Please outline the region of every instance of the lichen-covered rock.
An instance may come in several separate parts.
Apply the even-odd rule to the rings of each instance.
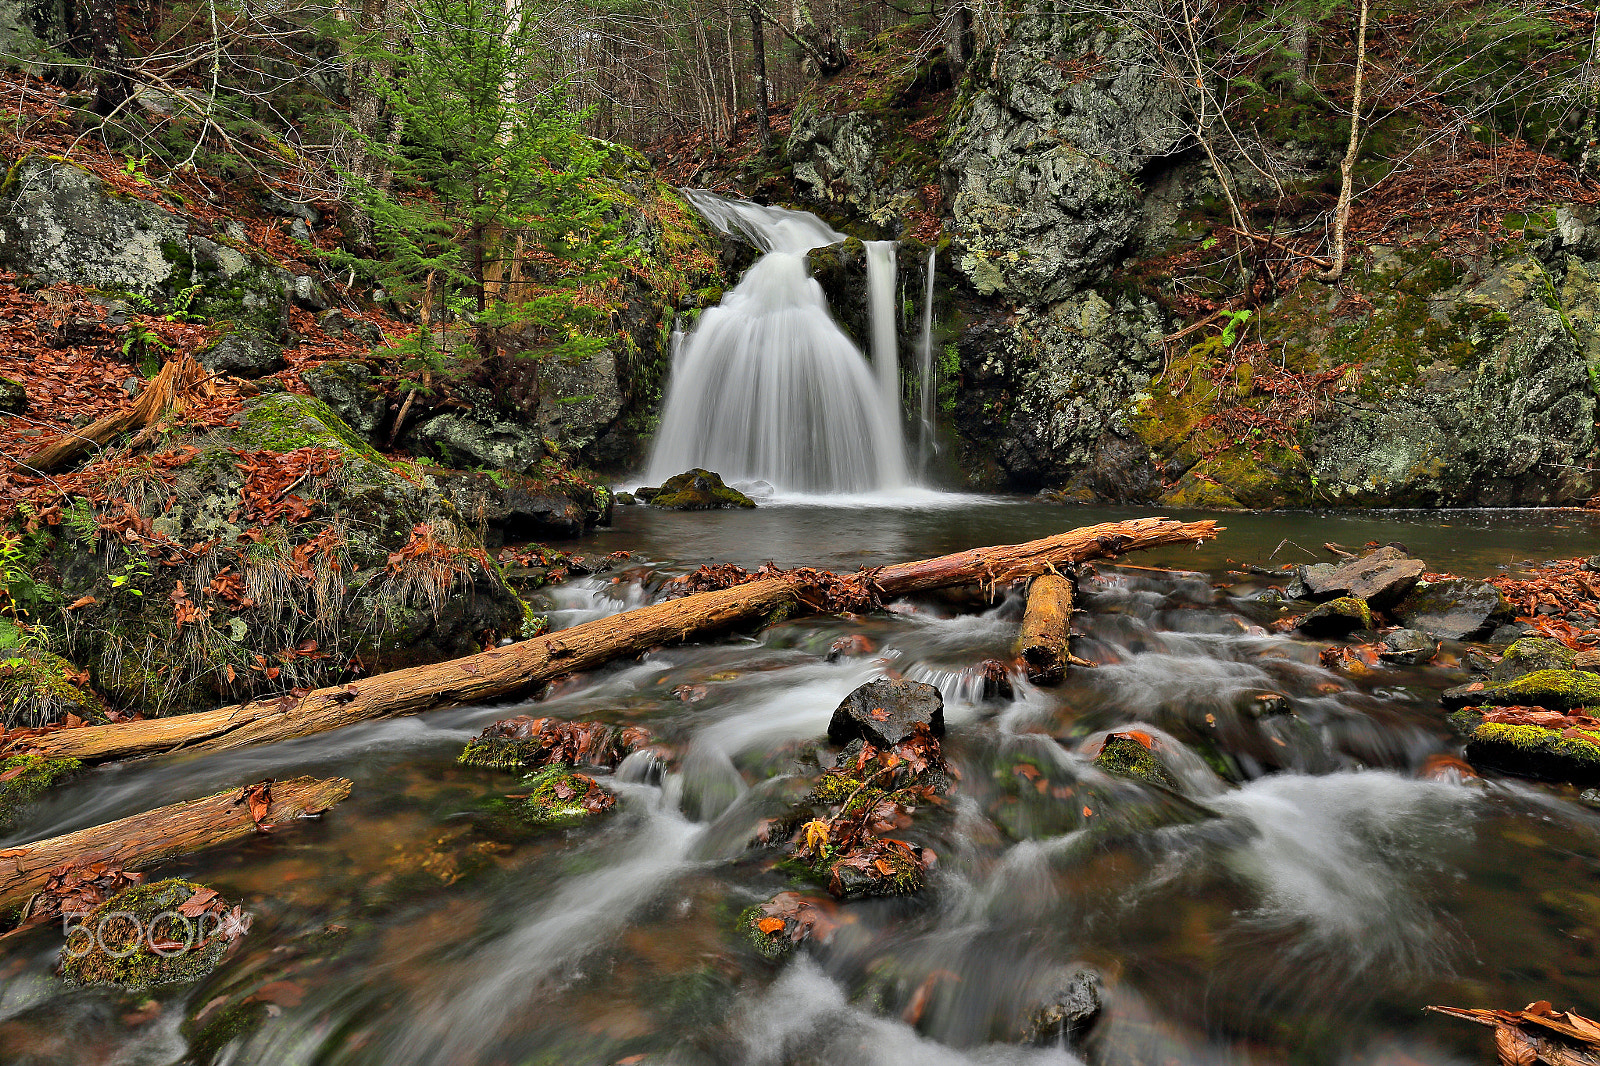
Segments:
[[[1180,790],[1176,780],[1154,755],[1150,747],[1133,736],[1113,732],[1106,737],[1093,763],[1097,768],[1107,773],[1155,784],[1175,792]]]
[[[64,603],[87,598],[63,627],[66,655],[87,667],[98,690],[115,704],[158,714],[201,709],[266,692],[325,685],[345,676],[353,658],[372,671],[452,658],[482,649],[484,639],[520,633],[525,608],[485,555],[480,540],[422,471],[389,463],[319,400],[285,392],[250,398],[230,425],[184,436],[147,461],[104,464],[105,491],[72,500],[46,556],[59,573]],[[128,522],[131,506],[137,537],[107,533],[103,521]]]
[[[438,415],[407,431],[403,441],[413,453],[439,459],[452,466],[465,467],[473,466],[519,473],[532,473],[549,453],[536,427],[499,416],[495,411],[476,409],[470,412],[451,412]]]
[[[726,485],[718,473],[697,468],[671,477],[658,488],[639,488],[635,493],[652,506],[672,510],[706,510],[732,507],[753,509],[757,504],[743,493]]]
[[[612,499],[609,490],[572,477],[557,484],[525,475],[464,471],[440,471],[432,477],[465,520],[480,530],[490,550],[510,541],[536,541],[577,537],[598,525],[610,524]]]
[[[285,270],[218,237],[191,234],[191,224],[178,214],[152,202],[114,193],[100,178],[71,164],[37,157],[22,162],[0,197],[0,267],[35,276],[48,283],[68,282],[94,288],[127,291],[152,300],[172,300],[182,291],[201,285],[187,309],[280,335],[287,309],[286,294],[291,279]]]
[[[933,735],[942,735],[945,729],[942,693],[935,687],[922,682],[885,678],[863,684],[849,694],[835,710],[828,728],[830,742],[844,746],[859,737],[880,748],[891,747],[911,737],[919,725],[926,726]]]
[[[1500,622],[1509,621],[1516,613],[1500,591],[1488,583],[1457,578],[1452,578],[1419,585],[1392,609],[1393,615],[1410,628],[1419,629],[1444,639],[1469,639],[1487,634]]]
[[[1477,682],[1446,690],[1441,696],[1444,706],[1452,708],[1474,705],[1501,706],[1529,706],[1565,711],[1581,708],[1600,708],[1600,674],[1573,670],[1548,669],[1535,671],[1508,682],[1486,684]]]
[[[1023,1043],[1041,1047],[1051,1046],[1060,1047],[1079,1046],[1100,1018],[1102,1009],[1102,982],[1099,974],[1087,969],[1061,975],[1054,990],[1042,998],[1042,1003],[1031,1013],[1022,1038]]]
[[[1547,638],[1533,637],[1523,637],[1512,643],[1503,654],[1501,661],[1494,666],[1489,675],[1489,680],[1495,682],[1506,682],[1536,671],[1569,669],[1573,667],[1575,652],[1558,641]]]
[[[1466,756],[1474,764],[1520,775],[1584,785],[1600,782],[1600,730],[1575,727],[1549,728],[1540,725],[1484,722],[1472,730],[1466,748]]]
[[[196,359],[211,372],[246,378],[259,378],[286,368],[283,348],[260,330],[240,329],[226,334],[197,354]]]
[[[616,796],[589,776],[576,772],[564,764],[556,764],[523,779],[530,792],[517,808],[518,815],[528,824],[549,828],[571,826],[613,808]]]
[[[389,401],[371,367],[357,360],[337,360],[300,370],[301,379],[314,395],[325,403],[358,434],[372,442],[387,417]]]
[[[54,784],[78,772],[82,766],[76,759],[49,759],[35,755],[22,755],[0,759],[0,829],[11,826],[20,810]]]
[[[1341,637],[1358,630],[1369,630],[1375,627],[1372,612],[1365,600],[1352,596],[1345,596],[1321,604],[1301,617],[1296,624],[1297,629],[1308,636],[1319,637]]]
[[[243,917],[215,913],[218,901],[212,900],[213,908],[192,919],[178,910],[208,890],[183,879],[170,879],[124,889],[92,910],[60,951],[60,974],[70,986],[110,986],[134,992],[175,983],[195,981],[212,972],[249,924]]]

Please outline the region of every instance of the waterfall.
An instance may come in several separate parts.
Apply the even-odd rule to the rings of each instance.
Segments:
[[[922,328],[918,360],[919,402],[918,467],[919,478],[925,481],[928,465],[937,448],[934,433],[935,404],[937,393],[934,370],[933,351],[933,310],[935,273],[937,249],[930,246],[926,269]]]
[[[726,199],[697,189],[684,193],[696,209],[721,232],[742,234],[765,253],[717,306],[706,310],[675,352],[662,418],[645,477],[655,483],[694,466],[714,470],[730,481],[766,480],[782,490],[818,493],[851,493],[896,488],[907,483],[906,462],[897,407],[886,409],[881,388],[860,351],[832,320],[821,286],[809,276],[805,253],[845,239],[814,215]]]
[[[895,294],[897,275],[896,242],[889,240],[865,242],[871,353],[884,417],[894,426],[900,424],[900,390],[896,319]]]

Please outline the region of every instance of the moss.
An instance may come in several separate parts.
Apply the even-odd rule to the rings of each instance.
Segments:
[[[1557,669],[1546,669],[1532,672],[1512,681],[1490,686],[1469,695],[1472,702],[1485,705],[1516,706],[1530,705],[1557,710],[1571,710],[1586,707],[1600,707],[1600,675],[1584,671]]]
[[[763,959],[776,962],[786,958],[793,950],[795,945],[782,929],[773,934],[763,933],[756,924],[765,917],[759,904],[747,908],[739,914],[736,923],[737,927]]]
[[[1572,668],[1575,652],[1559,642],[1548,638],[1524,637],[1514,642],[1506,649],[1500,662],[1493,670],[1491,678],[1496,681],[1508,681],[1536,671]]]
[[[1534,725],[1515,725],[1503,723],[1483,723],[1473,730],[1466,749],[1468,757],[1475,763],[1513,773],[1582,784],[1600,780],[1600,730],[1556,730]]]
[[[41,726],[59,723],[69,714],[92,720],[101,720],[99,700],[82,684],[87,678],[69,662],[59,656],[46,652],[0,659],[0,727]]]
[[[1323,636],[1342,636],[1354,630],[1370,630],[1374,628],[1374,617],[1370,606],[1361,598],[1348,596],[1334,599],[1320,605],[1303,616],[1297,624],[1297,628],[1310,635]]]
[[[812,876],[838,898],[845,900],[915,894],[925,886],[924,874],[921,866],[898,848],[883,848],[874,856],[874,863],[882,862],[890,868],[887,875],[875,866],[870,872],[847,864],[848,856],[837,856],[821,860],[811,868]]]
[[[1173,791],[1178,791],[1178,783],[1144,745],[1130,737],[1113,734],[1105,740],[1101,751],[1094,761],[1095,766],[1104,772],[1161,786]]]
[[[246,410],[236,436],[241,446],[283,453],[306,447],[332,447],[355,453],[375,464],[386,465],[385,461],[372,445],[355,432],[321,400],[292,393],[281,393],[261,397],[253,401]]]
[[[172,913],[204,886],[180,879],[169,879],[126,889],[97,906],[82,922],[87,934],[75,933],[62,948],[60,974],[70,986],[110,985],[132,991],[200,979],[217,967],[231,942],[215,919],[189,920],[187,931],[182,917]],[[152,940],[163,938],[180,943],[191,934],[197,941],[184,950],[167,949],[168,955],[152,950]]]
[[[753,508],[757,505],[746,495],[725,485],[720,476],[714,472],[698,468],[671,477],[658,489],[641,489],[638,494],[653,506],[672,510],[698,510],[730,507]]]
[[[0,828],[10,825],[19,809],[34,800],[46,790],[60,781],[81,771],[81,763],[75,759],[49,759],[35,755],[19,755],[9,757],[0,762],[0,775],[21,769],[21,773],[0,783]]]
[[[576,772],[569,766],[558,763],[524,779],[524,784],[531,787],[529,793],[518,808],[519,817],[528,824],[543,827],[563,827],[577,824],[602,811],[590,811],[582,801],[592,789],[598,789],[606,798],[604,808],[609,809],[615,797],[588,776]]]

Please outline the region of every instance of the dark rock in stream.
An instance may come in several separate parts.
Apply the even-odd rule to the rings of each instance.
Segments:
[[[828,729],[829,740],[842,746],[859,737],[881,748],[891,747],[911,737],[918,724],[926,724],[934,735],[942,735],[944,730],[943,698],[939,690],[928,684],[900,679],[879,679],[865,684],[853,691],[835,710]]]
[[[1312,637],[1341,637],[1355,631],[1373,628],[1374,623],[1371,610],[1366,601],[1354,596],[1345,596],[1323,603],[1306,614],[1297,622],[1296,627],[1300,632]]]
[[[1498,623],[1511,621],[1515,612],[1501,592],[1489,583],[1455,578],[1419,585],[1391,611],[1408,628],[1420,629],[1442,639],[1470,639],[1489,633]]]
[[[517,809],[520,819],[532,825],[542,827],[567,827],[609,810],[615,805],[615,795],[590,777],[574,771],[564,764],[556,764],[530,776],[523,782],[531,788]]]
[[[1024,1043],[1040,1047],[1075,1047],[1080,1045],[1100,1019],[1102,1010],[1102,980],[1099,974],[1089,970],[1079,970],[1062,980],[1058,988],[1045,998],[1044,1003],[1033,1011],[1022,1039]]]
[[[650,744],[653,738],[648,730],[638,726],[616,727],[597,722],[567,721],[554,718],[520,715],[492,723],[467,745],[457,761],[464,765],[504,770],[517,770],[548,765],[552,763],[591,766],[613,769],[626,757]]]
[[[1489,680],[1495,682],[1506,682],[1536,671],[1572,668],[1575,652],[1554,639],[1535,637],[1524,637],[1514,642],[1507,648],[1500,661],[1489,671]]]
[[[1395,604],[1416,585],[1426,566],[1421,560],[1411,558],[1397,548],[1385,546],[1359,558],[1336,564],[1317,564],[1303,567],[1299,575],[1311,599],[1324,600],[1346,597],[1356,597],[1379,609]]]
[[[732,507],[754,508],[757,504],[743,493],[726,485],[718,473],[699,468],[671,477],[658,488],[638,488],[635,495],[653,506],[673,510],[706,510]]]
[[[1488,706],[1528,706],[1564,711],[1588,707],[1600,708],[1600,675],[1584,671],[1549,669],[1532,672],[1509,682],[1486,684],[1478,682],[1446,690],[1441,698],[1444,707],[1451,708],[1477,705]]]
[[[1582,716],[1568,725],[1561,719],[1555,719],[1560,725],[1553,727],[1527,722],[1507,722],[1485,721],[1472,730],[1465,748],[1466,757],[1472,764],[1516,775],[1583,785],[1600,784],[1600,729],[1594,728],[1594,720]],[[1580,727],[1586,721],[1589,728]]]
[[[1438,651],[1438,641],[1421,631],[1412,629],[1399,629],[1385,635],[1378,653],[1380,660],[1407,665],[1418,665],[1432,660]]]
[[[1096,767],[1106,772],[1161,786],[1175,792],[1179,791],[1179,784],[1154,755],[1148,743],[1133,734],[1113,733],[1107,736],[1094,762]]]

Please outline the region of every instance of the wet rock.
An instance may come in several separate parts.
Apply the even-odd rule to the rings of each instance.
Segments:
[[[1397,602],[1411,591],[1426,568],[1423,561],[1411,558],[1397,548],[1385,546],[1361,557],[1336,564],[1317,564],[1303,567],[1300,576],[1311,598],[1319,600],[1347,597],[1354,597],[1364,600],[1374,608],[1383,609]]]
[[[262,377],[287,368],[283,348],[260,330],[241,329],[227,334],[197,354],[197,360],[209,371],[248,379]]]
[[[1533,631],[1528,630],[1524,625],[1515,623],[1497,625],[1484,639],[1484,643],[1505,645],[1509,645],[1525,636],[1533,635]]]
[[[1244,714],[1253,719],[1261,719],[1294,714],[1290,700],[1281,693],[1253,693],[1240,702],[1240,706]]]
[[[300,377],[313,394],[324,402],[358,433],[370,440],[376,440],[376,434],[387,418],[388,399],[371,367],[364,363],[352,360],[333,360],[314,367],[301,370]]]
[[[1575,652],[1559,642],[1548,638],[1524,637],[1511,644],[1504,653],[1500,662],[1494,665],[1489,672],[1489,680],[1495,682],[1507,682],[1527,674],[1542,670],[1572,669]]]
[[[1368,630],[1374,627],[1372,611],[1365,600],[1352,596],[1345,596],[1321,604],[1301,617],[1296,624],[1297,629],[1308,636],[1319,637],[1341,637],[1358,630]]]
[[[999,659],[989,659],[980,664],[983,680],[983,699],[997,699],[1010,700],[1014,698],[1014,689],[1007,666]]]
[[[641,501],[631,492],[622,491],[615,494],[614,501],[617,504],[627,506],[634,506],[639,505]]]
[[[1080,970],[1064,977],[1057,989],[1045,997],[1043,1004],[1035,1009],[1030,1016],[1022,1042],[1040,1047],[1071,1047],[1080,1045],[1100,1018],[1102,1010],[1102,981],[1099,974],[1088,970]]]
[[[565,485],[571,496],[555,490],[551,485],[528,476],[477,471],[443,471],[434,475],[442,493],[453,502],[463,519],[481,530],[487,547],[493,549],[509,541],[529,541],[578,537],[596,525],[610,523],[610,496],[585,485]]]
[[[1600,782],[1600,730],[1575,727],[1549,728],[1540,725],[1485,722],[1473,729],[1465,749],[1466,756],[1472,764],[1518,775],[1582,785]]]
[[[616,727],[597,722],[575,722],[546,717],[521,715],[493,723],[467,744],[457,761],[464,765],[505,770],[517,770],[542,767],[552,763],[613,769],[626,757],[650,744],[653,736],[643,727]]]
[[[159,986],[200,980],[218,966],[231,945],[247,931],[250,919],[236,908],[231,913],[213,891],[186,880],[170,879],[124,889],[94,908],[83,920],[83,928],[94,933],[74,933],[60,951],[60,973],[66,983],[75,986],[111,986],[135,993]],[[193,919],[178,910],[196,900],[204,902],[210,892],[210,905]]]
[[[77,759],[49,759],[35,755],[17,755],[0,760],[0,804],[0,830],[10,825],[19,811],[55,784],[79,772],[81,765]]]
[[[1578,797],[1580,802],[1592,808],[1600,809],[1600,789],[1591,788],[1583,791]]]
[[[1418,665],[1432,660],[1438,651],[1438,641],[1421,631],[1412,629],[1399,629],[1387,634],[1382,638],[1381,647],[1378,652],[1379,658],[1385,661],[1409,665]]]
[[[939,689],[924,683],[900,679],[879,679],[857,687],[836,709],[829,724],[828,735],[833,744],[844,745],[859,737],[880,748],[893,746],[911,737],[918,724],[926,725],[935,736],[944,733],[943,699]]]
[[[1474,683],[1446,690],[1441,697],[1444,706],[1451,708],[1473,705],[1502,706],[1530,706],[1564,711],[1587,707],[1600,708],[1600,674],[1573,670],[1547,669],[1533,672],[1508,682],[1484,684]]]
[[[847,657],[857,657],[870,654],[875,650],[875,646],[871,640],[862,634],[851,634],[834,640],[825,656],[827,662],[833,663]]]
[[[784,958],[800,944],[813,939],[824,945],[830,942],[838,926],[836,903],[825,897],[804,895],[794,892],[783,892],[765,903],[749,908],[740,915],[739,925],[760,955],[773,962]]]
[[[574,771],[564,764],[556,764],[525,778],[523,784],[531,789],[517,809],[518,816],[529,824],[544,827],[563,827],[573,825],[610,810],[615,805],[615,795],[588,776]]]
[[[1113,733],[1107,736],[1094,762],[1095,766],[1105,772],[1161,786],[1175,792],[1179,791],[1179,784],[1154,755],[1149,745],[1133,734]]]
[[[26,410],[28,405],[28,399],[24,386],[8,378],[0,377],[0,412],[9,413],[19,413]]]
[[[1420,629],[1442,639],[1469,639],[1489,633],[1498,623],[1511,621],[1515,613],[1511,605],[1492,584],[1451,577],[1438,582],[1421,584],[1394,607],[1392,613],[1409,628]]]
[[[652,506],[675,510],[702,510],[732,507],[755,508],[755,502],[741,492],[725,485],[719,474],[698,468],[671,477],[657,489],[639,488],[636,494]]]

